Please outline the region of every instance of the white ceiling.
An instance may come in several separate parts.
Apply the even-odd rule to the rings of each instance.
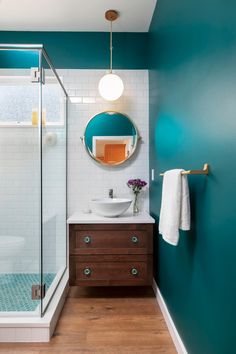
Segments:
[[[120,12],[120,16],[113,25],[113,32],[146,32],[148,31],[157,0],[0,0],[0,30],[33,31],[109,31],[109,24],[104,17],[105,11],[109,9],[114,9]]]

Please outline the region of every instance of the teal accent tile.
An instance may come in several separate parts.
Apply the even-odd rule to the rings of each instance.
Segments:
[[[21,273],[19,274],[4,274],[0,275],[0,312],[27,311],[35,311],[40,302],[39,300],[31,300],[31,291],[32,285],[40,283],[40,274],[34,273]],[[56,274],[54,273],[45,273],[44,276],[44,282],[46,285],[46,291],[48,290],[54,279]]]

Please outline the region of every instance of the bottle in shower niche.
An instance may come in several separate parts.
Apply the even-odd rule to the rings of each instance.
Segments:
[[[38,125],[38,111],[37,109],[33,109],[32,112],[32,125],[33,127],[37,127]]]
[[[42,114],[42,126],[45,127],[46,127],[46,111],[47,110],[43,109]]]

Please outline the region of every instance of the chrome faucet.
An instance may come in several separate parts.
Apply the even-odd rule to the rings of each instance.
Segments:
[[[113,189],[109,189],[109,198],[113,198]]]

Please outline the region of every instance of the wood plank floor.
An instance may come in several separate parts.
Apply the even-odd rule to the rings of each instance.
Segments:
[[[0,343],[0,353],[3,354],[65,354],[75,353],[114,354],[156,354],[160,353],[171,354],[177,353],[175,349],[164,320],[156,301],[155,297],[151,288],[144,287],[116,288],[83,288],[71,287],[65,305],[53,337],[50,343],[18,343],[14,344],[6,343]]]

